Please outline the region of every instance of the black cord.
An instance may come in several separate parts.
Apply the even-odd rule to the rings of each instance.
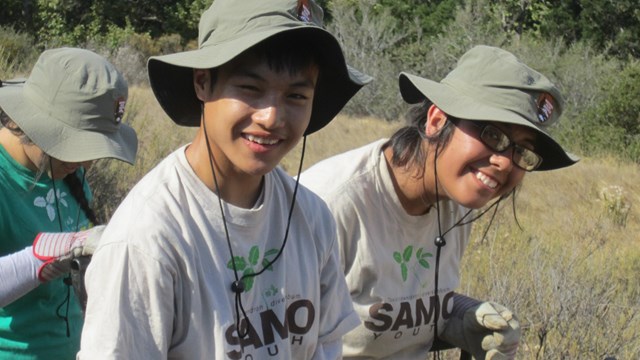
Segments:
[[[436,257],[434,292],[436,303],[434,318],[434,339],[438,337],[438,323],[440,311],[440,302],[438,289],[440,256],[442,247],[446,245],[446,241],[442,232],[441,224],[439,196],[438,184],[437,165],[438,152],[440,147],[439,143],[435,149],[434,160],[433,162],[434,172],[436,203],[436,210],[438,226],[438,236],[433,240],[437,248],[436,253]]]
[[[459,226],[463,226],[472,223],[478,219],[494,207],[494,214],[482,238],[486,235],[498,209],[498,205],[502,199],[509,195],[502,195],[492,204],[476,216],[467,221],[463,221],[474,209],[469,210],[446,231],[442,233],[440,213],[440,203],[438,185],[437,164],[438,152],[441,146],[437,145],[435,149],[434,160],[433,164],[434,168],[435,191],[436,199],[436,209],[438,225],[438,235],[435,239],[434,242],[437,247],[436,256],[436,262],[434,280],[436,303],[436,309],[434,317],[434,338],[438,338],[438,321],[441,309],[438,289],[439,275],[439,267],[441,251],[446,244],[445,235],[450,231]],[[440,351],[435,351],[433,357],[434,359],[440,359]]]
[[[70,327],[68,313],[69,315],[70,289],[71,280],[70,278],[70,274],[66,274],[68,275],[63,279],[63,282],[66,286],[67,293],[62,303],[57,306],[56,311],[56,315],[64,321],[66,326],[66,331],[67,337],[70,337]],[[56,214],[58,219],[59,227],[60,232],[64,232],[63,231],[60,208],[59,207],[58,193],[55,182],[53,170],[52,158],[49,155],[49,165],[51,173],[51,177],[53,192],[54,199],[56,207]],[[65,313],[61,315],[60,310],[66,303]]]
[[[438,322],[441,309],[439,294],[439,273],[440,257],[442,249],[446,244],[445,235],[450,231],[459,226],[462,226],[475,220],[476,218],[466,222],[462,222],[474,209],[469,210],[446,231],[442,232],[441,219],[439,189],[438,190],[439,184],[437,170],[437,161],[440,149],[440,145],[438,144],[435,149],[434,159],[433,163],[434,173],[436,204],[436,211],[438,226],[438,236],[434,239],[434,243],[437,247],[436,252],[436,261],[434,277],[434,292],[436,303],[434,318],[434,339],[438,337]],[[434,359],[440,359],[440,351],[436,351],[434,355]]]
[[[70,292],[71,278],[69,274],[68,276],[63,279],[63,281],[66,286],[67,293],[63,302],[59,304],[56,310],[56,315],[60,318],[64,320],[66,325],[66,334],[69,339],[70,335],[70,327],[68,315],[69,311],[70,301]],[[65,310],[65,315],[60,314],[60,309],[66,305]]]
[[[60,208],[59,209],[58,193],[55,182],[54,178],[53,169],[52,159],[51,157],[47,155],[49,159],[49,165],[51,173],[51,177],[53,192],[54,200],[55,202],[58,221],[59,227],[60,232],[63,232],[63,228],[62,224]]]
[[[67,337],[70,337],[69,309],[70,305],[70,290],[72,283],[71,274],[69,273],[63,278],[63,282],[66,286],[67,293],[63,301],[56,309],[56,315],[65,321]],[[54,193],[54,197],[60,232],[64,232],[62,225],[61,214],[59,204],[58,195],[53,172],[52,160],[49,155],[49,163],[51,174],[52,185]],[[75,232],[79,231],[79,226],[81,207],[78,206],[77,216],[76,214]],[[81,181],[81,191],[84,191],[84,186],[86,178],[86,169],[83,173]],[[65,313],[61,315],[60,310],[66,303]]]
[[[261,270],[255,273],[250,273],[239,277],[237,268],[234,260],[234,256],[222,203],[222,197],[220,191],[214,166],[215,162],[211,149],[204,119],[204,106],[201,102],[201,109],[203,129],[209,157],[209,161],[214,181],[215,189],[217,196],[226,239],[231,259],[235,280],[231,285],[231,289],[235,294],[235,307],[236,327],[239,337],[244,338],[249,334],[250,322],[242,303],[241,294],[245,289],[244,279],[258,276],[272,266],[281,255],[287,242],[290,226],[299,184],[299,180],[304,158],[306,143],[306,135],[303,138],[301,157],[298,169],[298,175],[296,178],[293,195],[288,215],[284,238],[281,246],[275,257],[264,265]],[[240,313],[242,313],[242,317],[247,325],[244,330],[241,328]]]

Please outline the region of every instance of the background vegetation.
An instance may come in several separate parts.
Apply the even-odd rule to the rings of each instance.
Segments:
[[[476,43],[500,46],[512,52],[556,82],[565,96],[564,119],[551,130],[564,146],[584,158],[578,165],[558,171],[527,174],[515,205],[519,228],[510,204],[504,204],[486,234],[488,215],[477,223],[464,262],[462,293],[503,303],[519,315],[524,331],[518,359],[640,359],[640,216],[635,202],[640,200],[640,169],[640,11],[635,0],[325,0],[327,26],[344,45],[346,57],[352,65],[374,76],[376,81],[362,90],[326,129],[309,137],[304,168],[328,156],[391,134],[401,123],[406,108],[397,91],[397,75],[401,70],[438,80],[454,67],[457,58]],[[99,214],[107,221],[117,204],[136,181],[172,150],[190,140],[195,130],[175,126],[164,114],[148,89],[145,65],[148,56],[196,47],[197,23],[201,12],[208,7],[212,0],[4,0],[0,10],[0,79],[27,75],[41,50],[61,46],[87,47],[108,57],[126,76],[131,86],[126,120],[139,131],[140,149],[135,168],[115,161],[101,161],[90,174]],[[283,165],[291,174],[296,170],[300,155],[299,147],[283,160]],[[448,352],[446,358],[456,358],[456,351]]]

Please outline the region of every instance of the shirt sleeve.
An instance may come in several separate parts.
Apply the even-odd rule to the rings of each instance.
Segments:
[[[171,340],[174,317],[174,292],[173,288],[174,274],[166,264],[149,252],[123,241],[104,244],[94,255],[86,274],[86,285],[88,296],[88,301],[80,348],[77,359],[166,359]]]
[[[0,257],[0,307],[4,307],[28,293],[40,285],[37,275],[37,271],[39,267],[43,262],[33,255],[32,247],[30,246],[21,251]]]

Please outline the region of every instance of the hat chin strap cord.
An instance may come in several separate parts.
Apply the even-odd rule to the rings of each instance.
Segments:
[[[439,288],[439,270],[441,250],[446,244],[445,235],[456,227],[463,226],[474,222],[490,210],[495,207],[494,215],[498,208],[497,206],[501,200],[506,196],[504,195],[500,196],[496,201],[476,216],[466,221],[463,220],[474,210],[470,208],[462,217],[447,230],[442,233],[440,208],[439,185],[437,170],[437,161],[440,149],[440,145],[437,145],[435,149],[435,154],[433,164],[433,170],[435,181],[436,210],[438,225],[438,236],[435,237],[434,242],[437,248],[436,253],[436,263],[434,277],[434,293],[436,300],[436,308],[433,325],[434,331],[434,337],[438,337],[438,322],[441,310],[440,307]],[[438,351],[437,358],[440,358]],[[434,354],[434,359],[436,358],[436,354]]]
[[[210,166],[212,173],[224,230],[225,236],[229,251],[231,257],[235,281],[231,283],[230,290],[235,293],[235,303],[236,329],[240,338],[244,338],[249,334],[250,322],[242,303],[241,295],[245,289],[245,284],[243,280],[252,277],[256,277],[261,274],[273,265],[281,255],[287,242],[294,206],[299,184],[299,180],[304,158],[306,143],[306,136],[303,136],[303,140],[300,160],[291,203],[288,214],[285,232],[281,247],[275,257],[263,266],[261,270],[255,273],[244,274],[240,278],[234,259],[234,255],[231,243],[225,215],[223,208],[222,200],[214,165],[215,161],[210,145],[204,117],[204,104],[201,102],[201,119],[205,136]],[[242,318],[245,322],[246,326],[241,330],[241,322],[240,313],[242,313]]]
[[[56,315],[65,321],[66,327],[66,333],[67,337],[70,337],[69,313],[70,299],[70,290],[72,283],[71,274],[67,274],[63,279],[63,283],[66,285],[67,293],[65,298],[61,304],[56,308]],[[47,155],[49,162],[49,168],[51,172],[51,179],[54,199],[56,207],[56,213],[58,218],[59,228],[60,232],[64,232],[62,224],[60,208],[59,207],[58,191],[55,182],[53,171],[53,164],[51,156]],[[78,230],[81,207],[79,205],[76,218],[76,227],[75,232],[79,231]],[[81,188],[83,192],[86,178],[86,171],[83,171],[83,174],[81,182]],[[60,312],[61,308],[66,305],[65,309],[65,313],[63,316]],[[75,172],[69,175],[75,176]]]

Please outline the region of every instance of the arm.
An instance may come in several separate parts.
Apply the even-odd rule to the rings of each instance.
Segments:
[[[147,249],[141,249],[125,242],[107,243],[95,253],[87,271],[85,284],[88,296],[85,320],[81,340],[81,349],[76,358],[81,359],[159,359],[166,358],[170,342],[174,316],[174,301],[173,284],[174,276],[166,270],[166,266]]]
[[[104,226],[97,226],[89,230],[79,232],[59,233],[40,233],[36,236],[33,245],[20,251],[0,258],[0,308],[8,305],[31,291],[40,285],[69,273],[71,262],[75,257],[91,255],[98,243]]]
[[[23,250],[0,258],[0,307],[6,306],[28,293],[37,287],[40,283],[37,276],[38,268],[42,265],[42,261],[36,258],[33,254],[32,247],[30,246]]]

